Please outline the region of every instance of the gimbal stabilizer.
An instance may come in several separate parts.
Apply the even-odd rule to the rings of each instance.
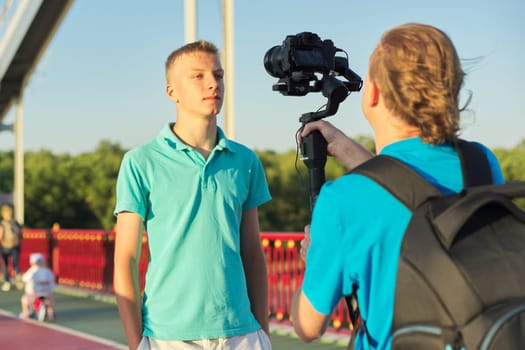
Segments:
[[[303,32],[296,35],[288,35],[280,46],[275,46],[269,49],[264,57],[264,65],[267,72],[271,75],[279,78],[278,83],[273,85],[273,90],[287,96],[303,96],[310,92],[321,92],[328,100],[325,110],[303,114],[300,119],[304,127],[307,123],[327,117],[336,113],[339,105],[348,95],[352,91],[360,91],[362,84],[362,79],[349,68],[348,57],[336,56],[336,52],[345,52],[335,46],[331,40],[321,40],[317,34],[309,32]],[[323,183],[325,182],[324,168],[327,160],[326,141],[319,132],[315,131],[304,138],[301,147],[302,159],[310,171],[310,186],[312,207]],[[337,76],[345,77],[346,81],[338,80]],[[318,74],[322,74],[322,79],[318,79]]]
[[[326,141],[320,132],[316,130],[302,138],[301,149],[301,158],[309,170],[310,194],[311,206],[312,210],[316,199],[325,180],[325,167],[327,159],[327,145]],[[308,123],[314,121],[333,115],[337,112],[340,103],[344,101],[350,91],[356,91],[360,90],[362,83],[361,77],[349,70],[352,73],[350,82],[343,82],[330,75],[324,76],[322,80],[322,93],[328,100],[325,109],[317,112],[311,112],[303,114],[299,119],[303,127]],[[348,84],[353,84],[349,88]]]

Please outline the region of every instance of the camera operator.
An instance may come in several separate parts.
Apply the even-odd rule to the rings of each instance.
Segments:
[[[349,174],[323,185],[314,207],[311,224],[305,228],[305,239],[302,243],[302,254],[306,259],[306,268],[302,287],[294,295],[292,303],[292,315],[295,331],[303,341],[308,342],[320,337],[326,330],[333,310],[344,295],[350,295],[354,284],[358,287],[357,292],[361,316],[366,326],[359,330],[354,344],[356,349],[390,349],[396,277],[400,247],[411,212],[400,202],[378,184],[366,177],[356,174]],[[459,105],[459,95],[465,74],[462,69],[455,47],[447,35],[438,29],[429,25],[410,23],[393,28],[385,33],[371,55],[362,93],[362,110],[373,130],[377,153],[392,156],[406,163],[433,184],[448,193],[460,192],[463,186],[460,162],[454,146],[459,130],[459,116],[462,109]],[[371,155],[341,131],[325,121],[316,121],[306,125],[302,133],[303,137],[318,129],[327,141],[327,153],[335,157],[349,170],[367,160]],[[495,183],[504,182],[500,167],[493,153],[483,145],[476,143],[489,157]]]

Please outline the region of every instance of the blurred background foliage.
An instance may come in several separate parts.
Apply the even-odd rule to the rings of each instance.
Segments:
[[[56,222],[64,228],[113,230],[115,222],[113,212],[115,201],[115,184],[122,157],[127,150],[116,144],[105,140],[100,142],[94,151],[76,155],[62,154],[54,154],[47,150],[25,153],[25,219],[24,226],[32,228],[50,228]],[[265,170],[271,194],[273,199],[259,208],[261,232],[302,232],[305,225],[309,222],[311,209],[308,170],[295,150],[279,153],[270,150],[256,151]],[[512,149],[493,149],[500,162],[506,181],[525,180],[525,139]],[[13,151],[0,152],[0,192],[9,193],[13,192]],[[325,167],[326,181],[335,179],[345,174],[346,170],[330,156]],[[372,137],[358,136],[356,140],[373,152],[374,144]],[[519,199],[517,204],[525,209],[525,199]]]

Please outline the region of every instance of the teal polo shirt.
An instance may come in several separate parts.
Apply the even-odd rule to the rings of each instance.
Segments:
[[[207,339],[241,335],[261,328],[251,311],[240,252],[240,226],[243,212],[261,205],[271,199],[262,165],[256,154],[245,146],[225,138],[223,131],[218,127],[218,142],[206,161],[202,155],[178,139],[172,131],[173,124],[169,124],[149,143],[129,151],[124,155],[117,181],[117,200],[114,212],[130,211],[139,214],[144,221],[148,237],[150,256],[143,300],[144,335],[161,340],[184,340]]]
[[[358,285],[358,297],[361,313],[372,339],[377,343],[377,347],[370,347],[361,331],[356,337],[355,349],[390,349],[396,279],[400,249],[405,230],[412,215],[406,207],[378,184],[366,177],[358,174],[348,174],[323,186],[314,207],[311,225],[311,243],[307,256],[305,273],[302,288],[315,310],[326,315],[330,314],[343,296],[351,294],[353,283]],[[424,143],[418,138],[410,138],[386,146],[380,153],[394,157],[408,164],[426,179],[446,192],[459,192],[463,186],[459,157],[454,148],[447,144],[436,146]],[[497,160],[490,150],[478,144],[488,154],[496,184],[505,182]]]

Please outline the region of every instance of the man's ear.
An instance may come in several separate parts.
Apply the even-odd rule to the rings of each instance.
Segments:
[[[174,88],[172,84],[167,84],[165,89],[166,95],[167,95],[169,99],[176,102],[177,100],[174,90]]]
[[[379,98],[380,100],[381,93],[378,86],[377,85],[374,81],[369,81],[370,87],[368,90],[369,96],[368,95],[368,100],[370,104],[370,107],[376,107],[379,102]]]

